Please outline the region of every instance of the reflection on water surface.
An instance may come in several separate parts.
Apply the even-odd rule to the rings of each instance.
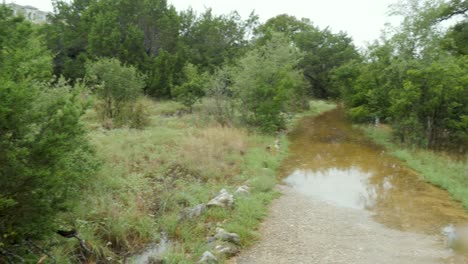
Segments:
[[[368,184],[371,174],[362,171],[357,168],[353,167],[345,170],[334,168],[327,169],[322,171],[316,171],[299,169],[295,171],[284,181],[292,186],[300,192],[304,194],[343,206],[358,209],[372,208],[376,197],[376,191],[374,187]]]
[[[290,157],[284,161],[281,173],[286,177],[284,181],[300,192],[313,198],[349,208],[370,210],[377,221],[393,228],[433,234],[441,231],[443,227],[451,223],[455,224],[468,223],[468,219],[461,205],[453,201],[447,192],[422,181],[419,175],[404,166],[397,160],[387,155],[383,149],[368,141],[362,133],[351,125],[344,117],[342,109],[336,109],[315,118],[305,118],[291,134]]]

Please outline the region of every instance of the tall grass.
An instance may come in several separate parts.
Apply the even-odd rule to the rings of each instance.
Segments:
[[[195,105],[193,113],[189,113],[181,104],[173,102],[158,102],[143,98],[139,102],[149,116],[147,127],[137,129],[126,127],[109,130],[102,126],[96,113],[90,109],[83,119],[91,131],[89,136],[102,162],[102,169],[82,191],[83,195],[82,201],[72,214],[62,215],[63,229],[76,229],[87,242],[92,254],[83,252],[75,240],[57,239],[61,245],[54,250],[54,254],[61,263],[91,262],[116,263],[123,260],[124,256],[137,251],[149,243],[157,241],[161,231],[166,232],[175,245],[166,256],[166,263],[194,263],[207,248],[206,237],[214,234],[217,225],[222,225],[226,230],[240,234],[242,248],[251,245],[258,236],[256,229],[266,215],[270,201],[279,195],[274,188],[277,182],[276,171],[287,152],[287,141],[285,135],[279,136],[281,148],[277,150],[271,147],[275,144],[276,137],[257,133],[241,128],[222,126],[207,115],[203,104]],[[181,220],[181,212],[212,199],[223,187],[233,193],[239,185],[250,185],[251,195],[236,199],[235,206],[231,209],[212,208],[195,220]],[[313,103],[309,115],[330,109],[334,106],[322,101]]]
[[[460,157],[456,158],[444,153],[422,149],[406,147],[395,143],[392,138],[391,128],[383,126],[377,127],[364,126],[360,126],[367,136],[375,142],[386,147],[390,152],[390,154],[405,162],[411,168],[419,172],[425,180],[448,191],[454,198],[462,203],[466,210],[468,210],[468,156]]]

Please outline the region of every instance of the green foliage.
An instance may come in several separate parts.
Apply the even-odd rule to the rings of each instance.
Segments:
[[[239,61],[239,65],[234,71],[232,75],[233,87],[235,94],[239,101],[239,109],[242,115],[243,121],[248,125],[258,127],[265,132],[273,132],[285,127],[285,120],[283,113],[294,109],[296,105],[301,105],[303,99],[305,85],[302,72],[296,69],[301,53],[283,36],[276,34],[265,46],[259,47],[249,52]]]
[[[10,253],[6,260],[2,257],[1,261],[18,261],[18,256],[22,256],[27,261],[31,261],[28,250],[24,243],[26,239],[36,240],[51,236],[57,229],[57,215],[72,208],[80,194],[80,187],[84,185],[89,177],[93,175],[97,167],[92,150],[86,138],[86,132],[79,120],[84,110],[80,96],[80,87],[69,87],[62,78],[53,85],[49,83],[52,77],[52,57],[43,44],[41,37],[37,35],[32,25],[21,18],[12,18],[10,12],[0,5],[0,24],[2,33],[0,39],[0,120],[0,216],[0,247]]]
[[[230,82],[232,70],[227,67],[219,69],[208,79],[206,87],[206,94],[209,99],[212,103],[205,104],[208,115],[213,116],[216,121],[223,126],[229,125],[233,125],[235,122],[235,111],[234,98],[232,88],[230,85]]]
[[[203,87],[205,78],[199,73],[197,67],[189,63],[183,69],[183,74],[184,76],[182,85],[175,87],[173,91],[175,98],[187,107],[189,107],[191,111],[194,104],[204,95],[204,91]]]
[[[145,87],[148,94],[154,96],[170,96],[170,89],[183,65],[177,62],[176,50],[178,46],[179,18],[174,8],[168,5],[166,0],[137,0],[114,1],[108,0],[100,1],[78,0],[70,3],[63,1],[54,1],[56,13],[51,16],[51,23],[43,28],[50,49],[57,54],[55,61],[55,74],[62,74],[67,78],[74,80],[85,77],[84,65],[88,59],[107,57],[117,58],[124,63],[131,65],[148,76]]]
[[[317,30],[312,30],[298,34],[295,38],[295,42],[299,48],[305,52],[304,57],[299,66],[304,69],[304,75],[310,84],[309,93],[319,98],[337,98],[340,94],[340,90],[335,87],[332,82],[334,70],[342,65],[356,60],[360,60],[360,56],[357,51],[356,47],[352,43],[352,39],[344,33],[334,34],[327,29],[319,31]]]
[[[177,70],[180,69],[179,65],[180,60],[177,56],[173,55],[166,51],[161,50],[158,56],[154,60],[152,69],[148,72],[147,86],[145,89],[145,93],[153,97],[160,98],[173,98],[173,92],[172,90],[176,82],[179,78],[179,74],[177,74]]]
[[[196,65],[203,71],[214,72],[215,68],[221,66],[225,63],[231,64],[243,54],[247,45],[247,40],[245,39],[246,31],[249,25],[249,21],[243,22],[240,16],[237,12],[233,12],[227,15],[214,15],[211,9],[208,9],[198,17],[193,10],[189,9],[181,14],[182,24],[182,33],[181,37],[182,47],[185,51],[187,56],[187,61]]]
[[[285,14],[283,14],[269,19],[263,24],[259,26],[255,29],[256,41],[258,45],[265,45],[267,41],[271,40],[275,32],[279,32],[285,35],[288,39],[293,40],[295,39],[297,35],[306,32],[317,31],[309,19],[303,18],[299,21],[296,17]]]
[[[133,66],[126,66],[121,64],[119,60],[115,59],[102,59],[87,65],[86,74],[87,80],[92,83],[95,91],[98,96],[102,101],[101,110],[104,119],[116,119],[116,121],[122,121],[125,116],[125,108],[133,110],[133,105],[136,100],[142,93],[144,85],[144,76],[139,73]]]
[[[0,161],[2,165],[0,169],[0,190],[2,194],[0,212],[0,231],[2,235],[0,242],[7,245],[19,242],[23,239],[39,239],[51,234],[56,230],[56,215],[60,212],[70,210],[80,194],[80,187],[86,184],[87,179],[94,174],[97,165],[93,157],[93,152],[87,140],[85,131],[79,120],[83,111],[77,92],[71,92],[71,88],[62,81],[53,87],[45,87],[26,81],[13,83],[9,80],[2,79],[0,86],[0,96],[2,100],[0,106],[0,147],[2,151],[0,155]]]
[[[293,16],[283,14],[270,19],[264,24],[258,27],[256,31],[256,45],[264,45],[277,31],[285,34],[289,40],[293,42],[304,54],[298,66],[303,70],[305,79],[309,82],[308,94],[321,98],[335,98],[339,96],[339,91],[332,85],[333,71],[337,68],[353,60],[359,60],[360,58],[356,48],[352,43],[352,39],[344,33],[333,34],[328,28],[321,30],[313,25],[310,20],[304,18],[299,20]]]
[[[446,10],[447,3],[440,1],[407,1],[402,4],[397,11],[406,17],[393,36],[369,47],[366,60],[361,63],[357,62],[345,65],[335,70],[333,83],[338,87],[349,110],[348,115],[356,121],[369,122],[378,119],[391,124],[398,139],[407,144],[438,149],[456,149],[461,146],[462,152],[466,150],[467,136],[466,132],[468,109],[467,78],[468,74],[467,57],[458,43],[465,36],[462,29],[464,22],[459,23],[447,33],[433,23],[441,18],[445,19],[442,10]]]
[[[18,81],[27,79],[31,80],[48,81],[52,80],[52,56],[43,43],[42,37],[34,32],[32,25],[21,18],[15,18],[11,16],[10,11],[0,5],[0,62],[1,66],[0,77],[8,78],[13,81]]]

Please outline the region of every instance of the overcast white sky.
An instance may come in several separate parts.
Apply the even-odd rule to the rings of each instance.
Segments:
[[[295,16],[299,18],[304,17],[311,19],[313,23],[321,28],[329,26],[334,32],[345,31],[354,39],[356,44],[360,46],[367,41],[372,41],[379,37],[381,28],[382,30],[386,21],[395,23],[396,19],[387,17],[388,5],[396,2],[399,0],[278,0],[274,1],[270,0],[168,0],[168,3],[173,4],[177,10],[182,10],[191,6],[196,10],[201,12],[207,7],[212,7],[215,13],[222,14],[237,10],[245,19],[253,9],[260,16],[261,22],[276,15],[286,13]],[[45,11],[52,11],[52,7],[51,0],[6,0],[7,3],[12,1],[18,4],[26,4],[35,6]]]

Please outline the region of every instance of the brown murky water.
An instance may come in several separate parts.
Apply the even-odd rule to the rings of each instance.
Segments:
[[[372,143],[357,129],[353,128],[351,124],[345,120],[342,109],[338,108],[314,118],[305,118],[291,134],[290,157],[283,163],[282,174],[287,176],[284,181],[299,191],[315,199],[320,199],[341,206],[371,211],[375,220],[389,227],[407,231],[419,232],[429,234],[440,234],[443,227],[452,224],[461,224],[468,223],[468,218],[461,205],[453,200],[447,192],[422,181],[419,175],[407,168],[400,162],[386,154],[382,148]]]

